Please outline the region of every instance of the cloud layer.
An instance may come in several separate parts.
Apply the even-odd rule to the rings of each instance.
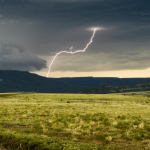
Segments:
[[[43,60],[39,58],[34,54],[28,51],[25,51],[24,49],[19,46],[12,44],[4,43],[0,45],[0,69],[5,70],[12,70],[29,71],[35,71],[40,70],[44,68],[46,68],[46,61]]]
[[[70,47],[72,46],[76,49],[83,49],[88,42],[93,32],[85,30],[88,28],[95,26],[106,28],[106,30],[96,32],[93,42],[89,47],[85,53],[81,54],[82,58],[77,54],[72,56],[68,55],[62,55],[57,58],[56,61],[52,67],[52,71],[74,71],[78,72],[91,71],[113,70],[136,69],[141,69],[148,68],[150,63],[148,59],[150,55],[150,8],[149,10],[150,0],[141,1],[143,0],[12,0],[8,0],[6,1],[0,1],[0,8],[2,16],[0,19],[0,41],[10,41],[24,45],[25,49],[22,53],[21,49],[15,52],[16,46],[12,46],[9,50],[10,55],[5,54],[8,50],[7,46],[1,46],[1,50],[0,63],[3,64],[0,68],[7,69],[19,69],[26,68],[26,70],[39,70],[46,67],[46,62],[36,56],[40,56],[48,62],[47,67],[56,52],[62,51],[62,47]],[[59,66],[57,62],[60,62],[61,66]],[[6,52],[3,51],[7,48]]]

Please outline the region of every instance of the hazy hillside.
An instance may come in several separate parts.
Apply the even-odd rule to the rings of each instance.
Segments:
[[[121,83],[125,84],[130,83],[138,82],[150,80],[150,78],[124,78],[108,77],[74,77],[68,78],[64,77],[66,78],[51,78],[53,79],[57,79],[55,80],[63,82],[65,83],[79,86],[86,87],[92,87],[97,86],[102,83]]]
[[[80,87],[76,86],[72,86],[68,84],[60,82],[50,78],[43,77],[38,75],[23,71],[8,71],[0,70],[0,92],[18,92],[16,91],[22,92],[20,91],[27,92],[35,92],[52,93],[66,93],[75,92],[76,89],[80,89]]]
[[[121,93],[128,92],[143,91],[150,91],[150,80],[146,80],[146,81],[137,82],[133,83],[125,83],[127,84],[119,83],[102,83],[99,85],[95,87],[89,88],[84,89],[79,92],[84,93],[99,94],[114,93]]]

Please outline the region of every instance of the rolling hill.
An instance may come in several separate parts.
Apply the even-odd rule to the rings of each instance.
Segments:
[[[70,84],[64,83],[61,82],[54,79],[44,77],[31,73],[24,71],[8,71],[0,70],[0,91],[1,93],[6,92],[33,92],[50,93],[71,93],[71,91],[74,92],[78,89],[80,89],[80,87],[76,86],[71,86]]]

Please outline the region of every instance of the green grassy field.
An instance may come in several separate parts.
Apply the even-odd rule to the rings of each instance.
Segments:
[[[0,145],[6,148],[18,150],[25,149],[45,150],[52,149],[80,150],[85,149],[97,149],[101,150],[104,149],[139,150],[150,149],[150,102],[146,92],[142,94],[140,91],[140,95],[126,95],[126,96],[119,94],[103,94],[99,95],[81,94],[0,94]],[[125,94],[131,94],[130,92]]]

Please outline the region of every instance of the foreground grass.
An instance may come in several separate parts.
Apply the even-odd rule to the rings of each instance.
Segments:
[[[106,95],[102,95],[58,94],[0,94],[0,142],[5,148],[14,149],[40,149],[38,150],[47,149],[111,149],[150,149],[150,104],[149,97],[137,95],[116,95],[110,94]]]

